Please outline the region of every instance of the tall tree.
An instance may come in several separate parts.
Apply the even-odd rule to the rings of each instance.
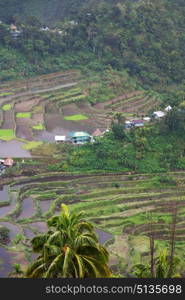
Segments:
[[[74,278],[97,277],[110,277],[111,273],[107,264],[109,255],[105,248],[99,244],[92,225],[88,222],[81,220],[82,212],[78,213],[70,213],[68,207],[63,204],[60,216],[55,216],[48,220],[48,225],[50,229],[47,233],[37,236],[32,239],[32,243],[33,251],[40,254],[40,255],[28,268],[26,272],[26,277],[33,278],[53,278],[58,277],[69,278],[76,277]]]

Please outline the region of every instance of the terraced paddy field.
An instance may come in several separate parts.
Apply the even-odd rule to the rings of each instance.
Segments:
[[[183,274],[185,267],[185,256],[184,252],[185,242],[185,172],[173,172],[166,174],[91,174],[45,173],[32,176],[23,176],[12,178],[3,178],[1,182],[0,199],[0,225],[9,229],[9,239],[6,244],[0,243],[0,255],[1,259],[0,276],[7,277],[13,263],[20,263],[24,268],[33,258],[30,247],[30,239],[36,234],[47,231],[46,220],[55,214],[59,214],[61,203],[69,204],[72,210],[80,211],[84,210],[84,219],[91,221],[95,225],[100,242],[106,246],[110,254],[110,266],[114,273],[118,273],[126,277],[132,274],[134,264],[149,262],[149,249],[151,232],[150,228],[152,215],[152,223],[155,240],[155,249],[156,255],[163,247],[168,247],[171,237],[171,232],[174,206],[177,210],[177,222],[175,234],[176,239],[175,252],[181,259],[181,263],[179,267],[179,272]]]
[[[44,143],[55,143],[54,135],[65,135],[72,131],[87,131],[90,135],[98,128],[103,131],[109,127],[113,116],[116,112],[120,112],[130,119],[136,116],[146,115],[149,110],[159,107],[160,101],[158,97],[142,89],[138,90],[134,87],[126,87],[122,86],[118,89],[113,91],[107,83],[107,91],[102,92],[97,82],[93,82],[92,78],[89,82],[78,70],[69,70],[68,72],[54,73],[14,82],[2,83],[0,89],[0,144],[3,140],[3,146],[0,155],[6,157],[8,152],[12,157],[29,157],[32,149],[39,145],[32,142],[28,148],[26,144],[34,141],[38,141]],[[15,149],[14,154],[9,150],[12,140],[15,145]],[[96,97],[93,93],[92,86],[96,91]],[[90,96],[93,104],[89,99]]]

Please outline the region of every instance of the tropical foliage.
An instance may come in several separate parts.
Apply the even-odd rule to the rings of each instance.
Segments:
[[[170,270],[170,263],[169,256],[168,252],[166,248],[164,248],[155,259],[155,269],[154,276],[152,276],[151,271],[151,265],[147,264],[146,265],[142,264],[138,264],[134,266],[134,275],[139,278],[176,278],[181,276],[177,273],[176,272],[177,267],[180,261],[181,260],[177,257],[174,257],[173,260],[173,264],[171,274],[169,274]]]
[[[144,173],[157,173],[174,170],[185,170],[185,158],[184,149],[185,145],[184,141],[185,133],[185,127],[184,110],[178,108],[167,114],[165,118],[159,122],[157,121],[147,124],[144,127],[125,130],[122,121],[113,120],[111,130],[102,137],[96,139],[95,143],[83,145],[77,148],[72,147],[68,147],[66,151],[66,159],[58,166],[53,166],[54,169],[65,171],[86,171],[91,170],[98,171],[102,170],[109,171],[120,171]],[[58,148],[62,153],[66,150],[59,145]]]
[[[104,247],[99,244],[92,225],[88,222],[81,220],[82,213],[69,212],[69,210],[67,206],[63,204],[61,213],[59,216],[55,216],[48,220],[49,231],[47,233],[34,237],[32,241],[32,245],[34,253],[39,253],[39,257],[29,266],[26,272],[26,276],[30,278],[37,278],[42,277],[46,278],[65,277],[69,278],[73,277],[77,278],[94,277],[110,277],[111,273],[108,267],[108,253]]]

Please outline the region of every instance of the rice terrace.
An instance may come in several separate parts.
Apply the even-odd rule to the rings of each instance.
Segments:
[[[73,211],[84,211],[84,218],[93,224],[99,237],[99,241],[106,246],[110,254],[109,265],[114,274],[121,274],[122,277],[126,277],[133,272],[133,266],[137,263],[145,263],[149,260],[151,232],[155,237],[155,250],[157,254],[162,249],[168,246],[171,240],[171,234],[173,223],[174,209],[178,210],[175,233],[176,241],[176,253],[181,260],[178,271],[180,272],[184,269],[185,223],[184,219],[185,209],[184,185],[185,181],[185,172],[171,172],[167,174],[111,174],[93,174],[54,172],[46,172],[46,161],[41,160],[34,164],[27,161],[23,163],[17,162],[20,168],[16,175],[4,175],[1,180],[0,195],[0,225],[1,233],[0,250],[0,277],[5,277],[13,271],[13,265],[20,264],[24,269],[27,264],[33,260],[34,256],[30,246],[30,241],[37,233],[48,232],[46,222],[49,217],[60,213],[60,207],[62,203],[68,204]]]
[[[160,105],[160,97],[156,94],[145,90],[128,80],[126,74],[121,74],[114,72],[106,72],[102,75],[92,74],[86,76],[77,70],[68,70],[70,71],[48,74],[22,80],[1,83],[0,92],[0,155],[4,157],[8,156],[21,157],[29,157],[32,155],[31,151],[41,145],[55,143],[55,135],[65,135],[73,131],[86,131],[91,135],[97,128],[103,132],[109,128],[114,114],[118,112],[123,113],[126,118],[130,119],[138,115],[146,115],[148,111]]]
[[[176,287],[181,287],[181,279],[185,277],[185,82],[185,38],[184,31],[185,1],[153,0],[56,0],[52,1],[38,0],[0,0],[0,278],[125,278],[143,278],[141,286],[149,287],[147,279],[179,278]],[[178,292],[173,283],[169,285],[164,281],[160,291],[165,287],[168,294],[172,294],[169,286],[174,287],[173,295]],[[133,283],[132,294],[137,294],[139,285]],[[154,293],[158,294],[158,284],[154,283]],[[30,293],[38,290],[33,288]]]

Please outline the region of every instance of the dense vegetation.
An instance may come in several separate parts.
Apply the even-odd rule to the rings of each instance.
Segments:
[[[39,30],[43,23],[42,18],[36,14],[36,5],[35,1],[29,4],[25,2],[19,11],[20,1],[16,1],[9,11],[9,13],[22,32],[18,38],[12,40],[11,35],[6,29],[4,25],[1,25],[1,46],[0,50],[1,60],[1,79],[11,79],[20,76],[31,75],[75,67],[85,67],[99,71],[109,65],[117,69],[127,69],[130,75],[137,78],[146,88],[151,87],[165,94],[167,99],[172,103],[183,99],[184,91],[184,81],[185,69],[183,63],[185,42],[183,30],[184,24],[184,1],[174,1],[161,0],[157,1],[100,1],[96,6],[92,6],[90,1],[73,1],[68,3],[61,1],[59,10],[59,1],[55,1],[54,6],[60,12],[68,11],[64,18],[63,13],[54,25],[54,16],[49,15],[49,11],[46,15],[53,20],[51,28],[57,28],[63,33]],[[39,9],[43,14],[48,7],[49,2],[38,1]],[[5,8],[2,12],[2,17],[8,24],[13,20],[9,17],[6,18],[5,10],[10,6],[6,0]],[[24,19],[24,26],[20,19],[25,9],[29,9],[31,15]],[[36,20],[35,15],[41,20]]]
[[[97,137],[94,143],[77,146],[69,144],[50,144],[31,140],[24,146],[37,156],[46,155],[50,158],[44,162],[31,160],[8,169],[2,177],[2,182],[10,184],[11,196],[7,201],[1,203],[0,243],[13,253],[17,251],[24,254],[31,261],[30,237],[36,236],[32,241],[33,252],[41,254],[27,270],[27,277],[93,277],[110,276],[108,265],[108,252],[99,244],[89,221],[96,227],[107,231],[114,236],[105,243],[112,256],[111,271],[122,276],[133,274],[138,277],[172,277],[183,276],[184,268],[184,224],[185,116],[185,82],[184,51],[185,45],[184,24],[185,6],[182,0],[126,0],[102,1],[88,0],[52,1],[36,0],[32,1],[8,0],[0,0],[0,80],[5,81],[65,70],[76,73],[79,68],[80,83],[71,89],[52,91],[39,95],[41,102],[48,102],[47,111],[63,111],[66,104],[74,104],[72,115],[64,114],[64,121],[87,121],[91,112],[96,123],[105,125],[105,119],[112,119],[111,126],[107,125],[110,130],[101,137]],[[26,84],[23,80],[21,84],[2,85],[1,96],[2,108],[0,122],[13,119],[12,125],[0,131],[1,139],[9,140],[15,138],[15,125],[23,119],[28,119],[27,127],[23,124],[21,128],[38,131],[47,127],[44,122],[28,123],[32,115],[43,110],[37,103],[30,107],[30,111],[16,111],[16,91],[21,102],[21,91],[25,102],[29,100],[24,94]],[[125,117],[148,114],[151,118],[154,107],[163,109],[166,104],[171,104],[174,108],[161,120],[152,120],[143,127],[125,130]],[[75,212],[71,216],[64,205],[64,213],[57,217],[51,217],[59,211],[61,203],[71,204]],[[48,87],[49,77],[44,80],[41,76],[31,88]],[[82,208],[85,212],[85,223],[78,223],[79,219],[77,214]],[[108,110],[103,112],[95,106],[106,102]],[[49,231],[43,234],[43,227],[48,219]],[[138,105],[141,110],[130,112],[128,108]],[[89,116],[84,110],[74,111],[81,106],[89,110]],[[16,24],[18,33],[9,27],[11,23]],[[15,267],[16,272],[22,274],[18,263]],[[68,80],[68,75],[60,74],[61,78]],[[6,95],[10,97],[11,103],[6,103]],[[114,102],[115,97],[120,98]]]
[[[184,141],[185,131],[185,118],[184,109],[178,109],[168,113],[166,117],[161,121],[155,121],[151,124],[145,125],[145,127],[132,129],[128,130],[124,130],[124,125],[113,121],[111,130],[102,137],[96,138],[95,144],[87,144],[80,147],[75,147],[68,145],[58,145],[59,156],[60,158],[62,152],[62,161],[49,167],[50,170],[78,171],[82,170],[87,171],[91,170],[95,171],[117,171],[144,173],[153,172],[165,172],[175,170],[184,170],[185,166],[185,155],[184,151],[185,147]],[[64,159],[63,153],[67,154]]]

